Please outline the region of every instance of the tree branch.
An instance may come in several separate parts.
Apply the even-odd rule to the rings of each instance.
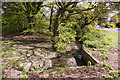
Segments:
[[[43,12],[41,12],[45,18],[47,21],[48,19]]]
[[[78,14],[84,11],[87,11],[95,8],[96,6],[95,7],[86,9],[79,9],[67,10],[66,8],[66,11],[77,11],[79,12],[70,13],[66,16],[67,17],[62,20],[66,20],[72,15]]]
[[[65,11],[85,11],[90,10],[95,8],[97,6],[93,6],[95,7],[84,9],[65,9]]]

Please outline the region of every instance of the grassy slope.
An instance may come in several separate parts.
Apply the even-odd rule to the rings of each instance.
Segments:
[[[102,30],[96,30],[92,31],[92,32],[85,35],[82,39],[82,41],[85,43],[83,45],[86,47],[94,48],[98,48],[103,47],[106,49],[114,48],[116,45],[116,40],[118,40],[118,33],[117,32],[113,32]]]

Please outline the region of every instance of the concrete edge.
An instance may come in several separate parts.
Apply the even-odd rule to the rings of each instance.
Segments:
[[[96,62],[93,64],[100,64],[100,62],[92,55],[84,49],[83,50],[88,56],[90,58],[95,61],[92,62]]]

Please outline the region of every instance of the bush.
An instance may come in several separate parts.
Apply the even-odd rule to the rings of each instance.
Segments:
[[[11,15],[3,14],[2,18],[3,16],[2,21],[2,33],[5,34],[13,33],[21,31],[25,28],[27,28],[27,23],[28,23],[26,18],[21,15],[15,15],[9,14]]]
[[[72,23],[68,23],[64,26],[60,26],[58,30],[59,30],[59,36],[57,36],[56,35],[55,40],[57,44],[54,46],[57,47],[57,51],[62,52],[60,53],[65,53],[67,48],[69,47],[71,41],[73,41],[76,36],[76,32],[71,28],[75,23],[74,23],[70,22]]]
[[[116,23],[114,22],[105,22],[107,23],[103,23],[103,27],[108,28],[115,28],[116,27]]]

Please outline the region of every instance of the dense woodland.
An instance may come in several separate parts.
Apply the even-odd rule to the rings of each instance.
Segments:
[[[106,60],[108,59],[107,52],[108,49],[114,49],[116,45],[116,43],[115,43],[118,38],[117,33],[118,35],[118,33],[101,30],[97,30],[96,27],[98,24],[102,29],[103,27],[108,28],[119,28],[120,26],[120,2],[86,2],[88,1],[80,2],[48,2],[46,1],[42,2],[2,2],[2,11],[3,9],[2,18],[2,33],[3,37],[8,35],[8,38],[13,38],[9,35],[16,34],[18,34],[24,36],[32,36],[37,37],[37,33],[39,37],[38,40],[40,40],[42,34],[43,38],[44,37],[43,41],[49,40],[50,37],[51,47],[51,49],[59,54],[63,53],[67,54],[67,50],[70,46],[71,42],[78,41],[82,41],[83,43],[83,47],[89,50],[97,51],[102,53],[106,53],[106,54],[104,54]],[[3,54],[1,55],[6,55],[7,51],[7,50],[4,46],[3,50]],[[6,42],[8,43],[3,42],[3,47],[4,45],[6,46],[14,43]],[[101,61],[102,58],[99,57]],[[114,15],[111,14],[114,13]],[[109,20],[107,19],[110,18]],[[3,40],[4,42],[4,37]]]

